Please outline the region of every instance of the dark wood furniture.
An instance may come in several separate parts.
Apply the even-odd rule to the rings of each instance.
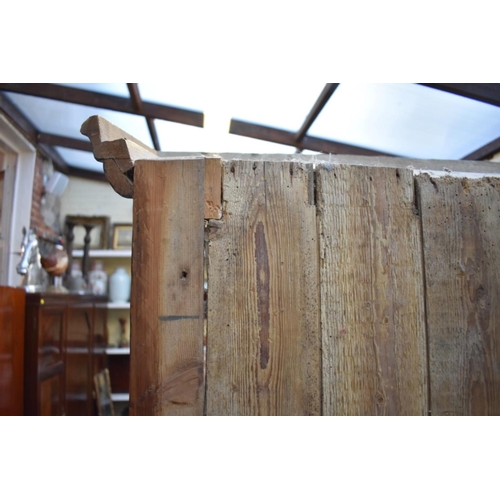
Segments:
[[[1,286],[0,291],[0,416],[16,416],[23,415],[23,390],[24,368],[24,343],[25,293],[24,289]]]
[[[107,298],[87,295],[37,293],[26,295],[25,360],[24,409],[26,415],[77,415],[84,416],[97,414],[93,385],[93,376],[106,367],[106,304]]]
[[[130,349],[126,348],[107,348],[107,364],[110,374],[111,388],[114,396],[120,400],[124,401],[126,396],[128,397],[130,385]]]

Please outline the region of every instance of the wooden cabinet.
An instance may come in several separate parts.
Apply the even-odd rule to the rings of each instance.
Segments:
[[[0,286],[0,416],[16,416],[23,415],[23,389],[24,367],[24,334],[25,290],[18,288]]]
[[[106,366],[105,350],[106,344],[106,297],[100,297],[84,295],[36,293],[26,295],[25,360],[24,406],[26,415],[95,415],[95,403],[93,395],[93,375]]]
[[[110,383],[112,391],[112,399],[115,405],[118,403],[128,403],[123,406],[128,406],[129,398],[130,380],[130,348],[109,347],[106,349],[107,357],[107,364],[110,375]]]
[[[130,355],[130,347],[120,347],[123,335],[126,341],[130,342],[130,302],[116,303],[109,302],[107,306],[106,339],[107,347],[106,352],[107,358],[106,365],[109,370],[112,393],[112,399],[115,406],[115,413],[119,414],[128,407],[129,399]],[[90,249],[89,254],[90,263],[97,260],[102,261],[109,280],[116,267],[124,267],[130,274],[131,258],[131,250],[99,249]],[[71,252],[74,259],[83,259],[83,250],[76,249]],[[124,324],[125,332],[121,331]]]

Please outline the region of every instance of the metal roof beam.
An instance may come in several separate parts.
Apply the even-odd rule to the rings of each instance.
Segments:
[[[295,141],[299,143],[303,139],[314,122],[328,101],[335,91],[339,84],[340,83],[327,83],[305,120],[303,124],[295,136]]]
[[[376,155],[391,156],[395,156],[387,153],[359,147],[310,136],[306,136],[299,142],[295,141],[296,134],[292,132],[237,120],[231,119],[230,133],[261,140],[277,143],[294,147],[301,150],[308,149],[324,153],[378,156]]]
[[[160,150],[160,144],[157,133],[153,118],[146,116],[144,112],[144,108],[137,83],[126,83],[134,106],[139,112],[145,116],[146,121],[150,134],[154,148],[158,151]]]
[[[462,160],[486,160],[492,157],[492,156],[500,151],[500,138],[498,138],[493,141],[465,156]]]
[[[90,152],[93,152],[92,144],[88,141],[52,134],[43,133],[39,133],[37,137],[38,144],[43,144],[51,146],[56,146],[73,149]]]
[[[418,85],[421,85],[439,90],[458,95],[479,101],[497,106],[500,106],[500,84],[496,83],[421,83]]]
[[[147,102],[143,102],[143,113],[139,112],[134,106],[131,100],[126,98],[95,92],[52,84],[45,83],[41,84],[7,83],[0,83],[0,90],[18,93],[76,104],[95,107],[144,116],[200,127],[203,127],[203,113],[169,106]]]
[[[40,134],[29,120],[12,102],[8,97],[0,92],[0,110],[4,112],[13,122],[17,127],[27,138],[30,142],[36,146],[36,149],[46,157],[52,159],[55,169],[66,174],[68,173],[68,165],[56,150],[48,144],[40,143],[38,138]]]
[[[68,170],[67,175],[86,179],[91,180],[103,182],[109,184],[109,183],[105,176],[104,172],[94,171],[72,166],[69,166]]]

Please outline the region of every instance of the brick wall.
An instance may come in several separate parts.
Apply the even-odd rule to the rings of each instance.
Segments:
[[[60,233],[60,199],[53,195],[44,193],[44,175],[48,177],[53,173],[53,166],[48,162],[39,154],[37,155],[35,170],[31,210],[31,216],[30,225],[31,229],[36,229],[37,235],[42,238],[53,241],[55,241]]]

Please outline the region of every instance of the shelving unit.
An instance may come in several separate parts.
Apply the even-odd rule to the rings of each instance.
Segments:
[[[124,348],[118,347],[107,347],[105,351],[107,355],[130,355],[130,348],[128,347]]]
[[[102,260],[106,272],[108,276],[108,280],[116,267],[125,267],[130,274],[131,255],[132,255],[131,249],[120,250],[110,249],[89,249],[89,258],[91,262],[97,260]],[[118,321],[119,315],[130,309],[130,302],[108,302],[106,307],[112,313],[108,315],[108,345],[114,345],[118,344],[119,334],[119,325]],[[72,253],[73,258],[78,259],[83,258],[83,249],[74,249]],[[127,336],[129,336],[130,313],[127,311]]]
[[[89,258],[131,258],[131,250],[125,250],[103,249],[89,249]],[[72,251],[73,258],[83,258],[83,249],[76,249]]]
[[[106,356],[106,364],[109,370],[112,393],[112,400],[116,405],[115,411],[118,416],[120,413],[120,409],[126,408],[129,400],[130,347],[115,347],[118,343],[120,336],[120,328],[119,319],[127,317],[127,333],[128,339],[130,334],[130,302],[107,302],[105,307],[108,311],[107,318],[107,346],[105,350]],[[116,267],[125,267],[130,274],[131,254],[131,250],[97,249],[89,249],[89,260],[102,260],[105,270],[108,275],[108,280]],[[78,259],[83,258],[83,250],[76,249],[72,251],[73,258]]]
[[[107,304],[107,308],[110,309],[120,309],[124,310],[126,309],[130,309],[130,303],[128,302],[108,302]]]
[[[108,347],[106,350],[107,365],[110,375],[110,381],[112,392],[111,397],[113,402],[121,403],[125,403],[129,401],[129,385],[130,363],[130,348]]]
[[[127,393],[113,393],[111,396],[112,401],[115,402],[128,402],[129,400],[129,394]]]

